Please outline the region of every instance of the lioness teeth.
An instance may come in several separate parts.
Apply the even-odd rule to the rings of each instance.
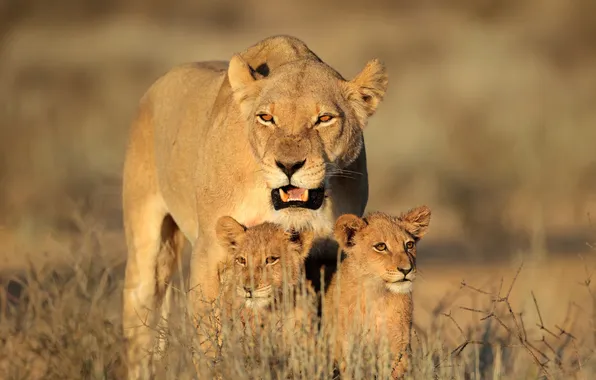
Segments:
[[[298,201],[307,202],[309,198],[309,193],[308,189],[298,188],[292,188],[287,190],[287,192],[280,188],[279,191],[280,197],[283,202]]]
[[[290,197],[284,190],[280,188],[279,191],[281,199],[284,202],[288,202]]]
[[[307,202],[308,201],[309,193],[307,188],[302,194],[301,196],[301,200],[304,202]]]

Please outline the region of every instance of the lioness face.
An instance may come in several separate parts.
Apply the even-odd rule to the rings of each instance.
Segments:
[[[352,81],[346,81],[338,73],[322,62],[310,59],[288,63],[277,68],[267,77],[258,76],[240,57],[235,56],[230,63],[228,74],[235,98],[248,122],[248,136],[253,153],[261,166],[267,186],[271,191],[272,205],[277,210],[286,209],[290,212],[300,209],[317,210],[323,205],[330,177],[342,174],[342,169],[354,161],[360,153],[363,145],[363,129],[369,117],[374,113],[386,90],[387,77],[381,64],[376,61],[369,62],[363,71]]]
[[[227,250],[229,255],[222,271],[224,287],[234,287],[233,293],[240,299],[244,306],[261,308],[268,306],[282,295],[284,282],[289,287],[295,286],[298,282],[303,265],[312,243],[313,235],[312,231],[296,232],[286,232],[278,225],[267,222],[250,228],[246,228],[231,217],[225,216],[219,219],[216,226],[216,231],[219,242]]]
[[[430,219],[430,210],[423,205],[397,217],[392,217],[382,213],[374,213],[364,218],[349,214],[343,215],[337,220],[334,233],[342,249],[360,263],[364,275],[368,275],[382,279],[387,290],[394,293],[407,293],[411,291],[413,282],[416,276],[416,243],[426,234]]]

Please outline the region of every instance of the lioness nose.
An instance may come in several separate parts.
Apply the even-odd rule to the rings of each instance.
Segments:
[[[408,276],[406,275],[408,274],[412,271],[412,267],[411,266],[407,268],[403,268],[399,267],[396,269],[404,275],[404,276]]]
[[[244,286],[244,289],[247,294],[251,295],[252,293],[252,291],[250,287],[246,286]]]
[[[279,168],[286,174],[288,178],[291,178],[294,173],[304,166],[306,160],[301,161],[297,162],[283,162],[276,160],[276,164],[278,168]]]

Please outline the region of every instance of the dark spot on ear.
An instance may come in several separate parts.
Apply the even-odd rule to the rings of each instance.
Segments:
[[[348,257],[346,253],[342,250],[341,249],[340,258],[340,263],[346,259]]]
[[[353,241],[353,239],[356,234],[357,230],[359,230],[359,228],[355,226],[347,226],[345,227],[346,233],[346,246],[348,247],[352,247],[356,244]],[[365,218],[360,219],[367,225],[369,224],[367,219]]]
[[[353,238],[356,232],[354,229],[350,228],[346,228],[346,243],[347,247],[352,247],[355,245],[353,241]]]
[[[270,70],[268,65],[266,64],[268,63],[262,63],[262,64],[258,66],[255,70],[255,71],[264,77],[267,77],[269,74]]]

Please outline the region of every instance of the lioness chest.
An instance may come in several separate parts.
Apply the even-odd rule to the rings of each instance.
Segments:
[[[237,205],[234,210],[231,211],[231,215],[247,227],[251,227],[267,221],[273,221],[275,217],[275,211],[271,205],[269,192],[264,188],[259,188],[257,189],[249,189],[237,195],[239,196]]]

